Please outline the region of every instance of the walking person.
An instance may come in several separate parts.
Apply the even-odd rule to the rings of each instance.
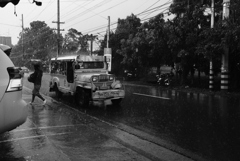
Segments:
[[[40,64],[34,64],[34,74],[33,72],[34,82],[33,80],[34,87],[32,91],[32,101],[30,102],[31,106],[34,101],[36,96],[38,96],[43,102],[44,103],[41,105],[45,105],[47,101],[45,98],[43,98],[39,91],[40,91],[42,78],[43,72],[40,68]]]

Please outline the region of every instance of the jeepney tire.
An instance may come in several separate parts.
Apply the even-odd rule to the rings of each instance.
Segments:
[[[87,93],[88,94],[87,90],[83,89],[78,89],[77,92],[76,101],[79,106],[84,107],[89,107],[89,103],[90,103]]]
[[[61,98],[62,96],[62,92],[60,91],[59,90],[56,84],[55,83],[54,90],[57,98]]]
[[[121,104],[122,100],[122,98],[118,99],[116,99],[112,100],[113,105],[116,105],[117,106]]]

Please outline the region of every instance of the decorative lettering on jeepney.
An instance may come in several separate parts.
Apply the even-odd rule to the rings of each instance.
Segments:
[[[113,96],[119,96],[119,92],[112,91],[111,94]]]
[[[102,98],[106,98],[117,97],[121,95],[119,91],[109,91],[105,92],[98,92],[95,94],[99,96],[98,97]]]

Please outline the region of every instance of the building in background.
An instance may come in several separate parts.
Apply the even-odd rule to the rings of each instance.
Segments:
[[[12,41],[11,37],[5,36],[0,36],[0,44],[8,45],[8,46],[12,47],[13,45],[12,46]]]

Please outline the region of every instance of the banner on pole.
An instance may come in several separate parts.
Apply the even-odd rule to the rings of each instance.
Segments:
[[[112,52],[111,48],[104,48],[104,56],[106,57],[106,61],[108,66],[108,71],[111,71],[112,61]]]

